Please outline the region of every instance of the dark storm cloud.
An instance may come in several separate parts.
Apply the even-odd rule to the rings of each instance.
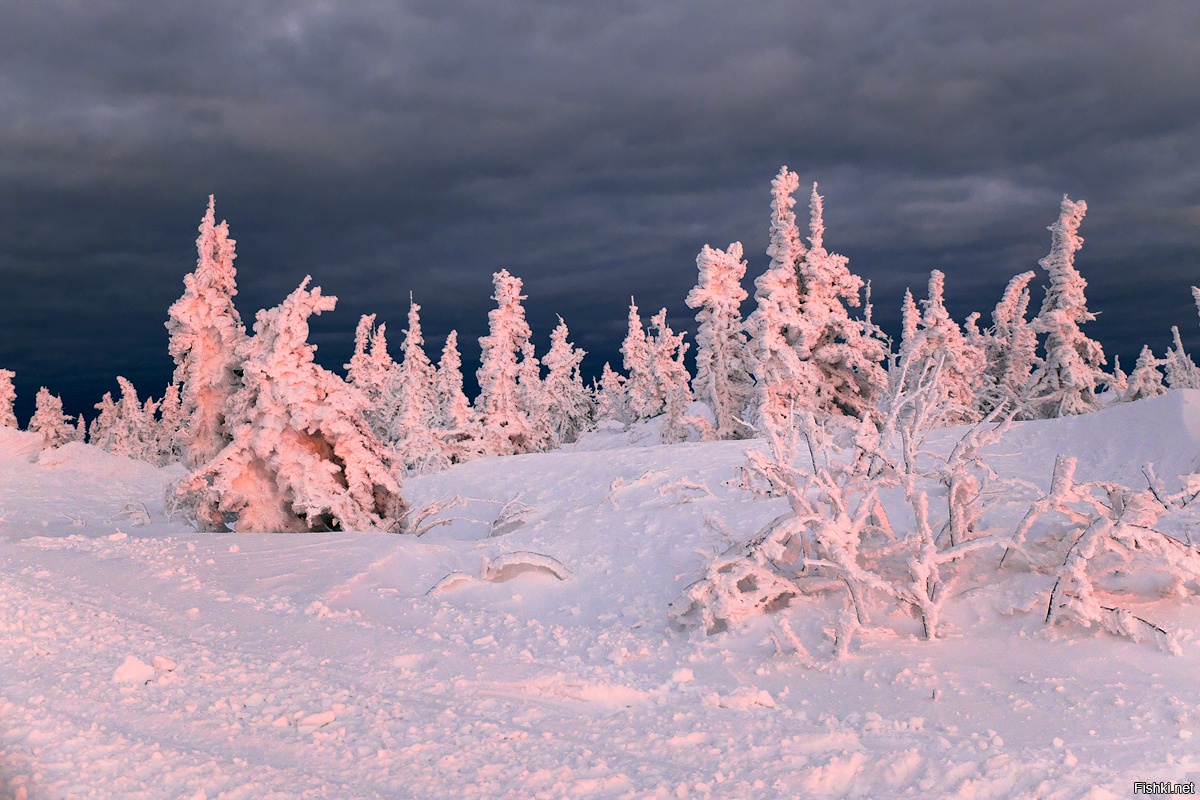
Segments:
[[[1099,319],[1092,332],[1111,350],[1134,355],[1144,340],[1162,351],[1173,323],[1196,330],[1187,292],[1200,252],[1200,9],[1189,3],[1039,2],[989,4],[631,2],[596,4],[434,0],[408,3],[9,3],[0,32],[0,282],[8,298],[0,345],[0,364],[17,369],[23,400],[42,383],[64,393],[71,411],[87,408],[124,373],[145,392],[160,393],[170,371],[161,321],[193,263],[195,228],[210,191],[238,241],[239,306],[249,322],[255,309],[278,302],[306,273],[342,301],[313,327],[326,365],[343,363],[358,314],[377,311],[398,344],[410,290],[422,306],[426,335],[435,347],[453,326],[469,346],[485,327],[491,272],[505,267],[525,279],[531,320],[542,339],[560,312],[595,367],[616,355],[630,293],[648,316],[664,304],[681,325],[699,246],[745,242],[752,275],[762,271],[770,179],[783,163],[822,185],[830,243],[874,284],[877,319],[892,325],[904,286],[922,294],[929,268],[946,270],[953,313],[988,312],[1008,278],[1043,256],[1062,193],[1090,202],[1080,260]]]

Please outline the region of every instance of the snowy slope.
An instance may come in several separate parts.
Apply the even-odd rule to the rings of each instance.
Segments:
[[[712,555],[753,534],[786,508],[731,485],[753,442],[649,446],[643,434],[596,433],[569,451],[471,462],[443,473],[406,480],[405,495],[416,506],[459,496],[466,504],[440,513],[455,520],[418,538],[373,532],[275,535],[199,534],[163,513],[164,488],[179,475],[77,444],[39,455],[29,436],[0,428],[0,797],[244,798],[565,797],[1127,797],[1135,780],[1200,780],[1200,642],[1200,604],[1195,597],[1149,603],[1145,612],[1179,632],[1182,657],[1091,629],[1042,626],[1043,605],[991,587],[970,586],[950,604],[950,637],[924,643],[899,621],[866,634],[847,660],[832,661],[824,607],[798,604],[784,612],[820,664],[809,669],[775,650],[771,618],[716,637],[676,628],[666,611]],[[1175,393],[1078,418],[1020,424],[991,453],[992,466],[1044,488],[1058,452],[1080,456],[1080,476],[1142,485],[1141,466],[1151,460],[1166,483],[1200,465],[1200,393]],[[1008,515],[1017,518],[1031,497],[1010,497]]]

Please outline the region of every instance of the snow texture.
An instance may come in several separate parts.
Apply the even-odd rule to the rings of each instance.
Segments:
[[[1184,546],[1195,527],[1196,454],[1200,449],[1200,392],[1175,391],[1076,417],[1016,423],[981,453],[1009,489],[978,523],[1012,533],[1051,487],[1056,464],[1074,458],[1071,501],[1060,465],[1059,505],[1109,527],[1086,572],[1102,618],[1088,629],[1066,616],[1048,627],[1044,620],[1054,581],[1021,559],[965,575],[942,606],[942,638],[923,642],[917,618],[879,609],[836,658],[837,638],[851,627],[834,595],[815,595],[712,634],[675,626],[667,608],[729,548],[742,546],[789,509],[788,499],[745,491],[737,480],[749,452],[769,447],[764,440],[638,445],[635,431],[589,433],[568,449],[507,459],[479,459],[405,481],[405,493],[416,508],[459,497],[453,520],[418,537],[352,530],[291,536],[199,532],[167,515],[163,491],[185,471],[119,457],[77,442],[42,452],[38,435],[0,428],[0,797],[281,798],[423,797],[1034,798],[1128,797],[1134,780],[1194,781],[1200,769],[1194,738],[1200,715],[1200,607],[1191,584],[1117,547],[1149,520]],[[1066,512],[1048,509],[1029,532],[1068,548],[1081,529]],[[488,535],[499,508],[521,496],[525,522],[502,537]],[[902,486],[879,495],[898,533],[912,527]],[[923,451],[947,456],[969,428],[930,431]],[[1180,655],[1160,651],[1138,617],[1173,632]],[[920,478],[935,523],[945,503],[935,478]],[[1130,487],[1118,525],[1112,499],[1096,482]],[[484,579],[485,563],[502,576],[512,564],[533,565],[498,583]],[[446,592],[428,590],[455,571],[470,578]],[[124,508],[143,506],[150,522],[133,528]],[[844,448],[849,426],[829,430]],[[1062,595],[1084,603],[1078,585]]]

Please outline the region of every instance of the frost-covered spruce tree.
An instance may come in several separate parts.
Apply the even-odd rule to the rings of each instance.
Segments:
[[[446,338],[435,376],[435,398],[437,403],[435,425],[444,443],[446,453],[452,462],[458,463],[479,455],[480,431],[478,419],[464,391],[457,332],[452,330]]]
[[[906,293],[905,306],[903,310],[905,337],[901,346],[901,371],[906,384],[905,391],[915,392],[928,375],[937,373],[933,390],[937,396],[933,401],[941,413],[935,424],[958,424],[977,420],[976,397],[985,363],[983,349],[968,342],[959,326],[951,318],[944,305],[944,274],[937,270],[932,270],[923,312],[915,322],[912,317],[915,311],[910,293]]]
[[[277,307],[258,312],[253,335],[238,346],[237,357],[245,364],[242,384],[229,402],[229,423],[232,439],[213,460],[188,474],[176,487],[177,495],[205,529],[222,531],[228,525],[239,531],[304,531],[376,528],[401,531],[407,506],[401,496],[400,470],[385,447],[372,436],[365,419],[367,403],[360,391],[314,362],[315,345],[308,344],[309,316],[333,309],[337,298],[321,295],[319,287],[309,290],[309,277]]]
[[[435,471],[449,465],[440,435],[434,432],[437,401],[434,391],[435,370],[424,350],[424,340],[419,317],[420,306],[410,299],[408,325],[402,345],[403,359],[397,371],[392,390],[395,394],[398,411],[392,422],[390,438],[406,469],[418,472]]]
[[[631,296],[628,318],[627,334],[622,345],[623,365],[627,375],[624,386],[628,412],[632,421],[647,420],[663,412],[665,399],[659,392],[652,368],[652,362],[646,333],[635,303]]]
[[[0,369],[0,425],[15,429],[19,428],[14,408],[16,396],[13,380],[16,372],[6,369]]]
[[[748,296],[740,284],[746,269],[741,242],[733,242],[726,251],[705,246],[697,257],[698,283],[689,293],[685,301],[689,308],[698,309],[696,375],[693,384],[696,397],[713,411],[716,437],[720,439],[745,439],[752,431],[744,421],[754,394],[754,382],[750,372],[750,357],[740,305]]]
[[[799,273],[800,323],[797,347],[800,358],[809,368],[804,371],[801,388],[803,405],[819,412],[841,414],[861,418],[872,409],[887,387],[887,377],[882,366],[886,353],[881,334],[871,321],[869,304],[864,320],[851,319],[848,308],[860,307],[864,281],[849,270],[847,257],[826,251],[824,244],[823,200],[814,182],[810,198],[810,223],[809,246],[798,264]]]
[[[100,413],[93,424],[90,443],[112,454],[155,462],[157,447],[157,424],[154,416],[157,405],[150,399],[145,406],[139,399],[132,382],[119,375],[117,379],[120,390],[120,398],[115,403],[107,392],[96,407]]]
[[[198,257],[196,270],[184,277],[185,292],[168,310],[169,351],[176,365],[173,381],[181,385],[181,403],[185,420],[183,439],[187,466],[196,468],[210,460],[231,438],[225,418],[227,401],[239,385],[240,366],[236,352],[246,337],[245,328],[233,304],[236,293],[235,241],[229,238],[227,222],[215,223],[214,199],[210,195],[208,208],[199,228],[200,234],[197,240]]]
[[[540,361],[536,356],[532,343],[527,341],[522,348],[522,359],[519,367],[517,383],[519,405],[524,410],[530,429],[527,451],[533,452],[552,449],[556,444],[550,412],[549,398],[546,394]]]
[[[1165,392],[1162,373],[1159,368],[1162,362],[1155,357],[1149,346],[1143,346],[1132,373],[1128,376],[1126,389],[1122,400],[1129,401],[1161,395]]]
[[[76,430],[70,423],[71,418],[64,414],[61,398],[51,394],[46,387],[40,387],[35,402],[35,411],[27,427],[27,431],[43,434],[43,448],[55,448],[75,440]]]
[[[752,372],[756,386],[754,417],[756,426],[778,426],[791,419],[794,411],[802,407],[799,392],[807,371],[796,350],[803,325],[800,309],[799,265],[806,255],[792,209],[796,203],[793,194],[799,186],[798,177],[784,166],[772,182],[771,221],[767,254],[771,259],[767,270],[755,280],[755,308],[747,320]]]
[[[1200,370],[1185,349],[1183,345],[1178,327],[1172,326],[1173,347],[1168,347],[1162,363],[1165,370],[1167,386],[1172,389],[1200,389]]]
[[[537,437],[532,427],[518,387],[518,376],[521,370],[520,356],[527,356],[532,350],[529,342],[531,334],[522,303],[525,298],[521,293],[522,281],[503,270],[493,276],[496,308],[489,312],[489,335],[480,338],[481,351],[481,365],[477,373],[480,390],[475,406],[481,418],[484,452],[488,455],[506,455],[533,451]]]
[[[592,399],[583,382],[580,370],[580,365],[586,353],[569,342],[569,330],[560,315],[558,324],[551,334],[551,346],[543,360],[547,371],[543,386],[553,435],[556,445],[575,442],[591,422],[593,411]]]
[[[595,416],[597,421],[615,422],[624,425],[631,421],[624,386],[625,378],[614,370],[607,361],[604,366],[600,380],[595,390],[596,404]]]
[[[1042,363],[1037,353],[1037,332],[1026,317],[1030,300],[1029,284],[1035,276],[1034,271],[1027,271],[1011,279],[992,314],[992,327],[982,336],[986,363],[984,378],[985,387],[980,394],[977,409],[982,417],[1000,405],[1012,409],[1023,408],[1035,373]],[[1027,414],[1021,411],[1016,418],[1026,418]]]
[[[1096,318],[1088,309],[1085,295],[1086,281],[1075,268],[1075,254],[1084,243],[1077,231],[1088,207],[1084,201],[1075,202],[1064,196],[1058,221],[1048,229],[1052,232],[1052,251],[1038,263],[1049,275],[1050,282],[1039,314],[1034,323],[1035,330],[1046,335],[1044,346],[1045,361],[1034,377],[1034,386],[1031,396],[1040,418],[1081,414],[1098,408],[1097,393],[1107,380],[1102,368],[1106,361],[1101,345],[1084,334],[1080,326]]]
[[[686,435],[683,422],[688,407],[694,398],[689,384],[690,376],[683,360],[689,345],[684,342],[684,333],[675,333],[666,322],[667,312],[664,308],[650,320],[655,333],[647,339],[647,347],[657,395],[663,398],[663,407],[666,417],[661,437],[664,443],[682,442]]]
[[[181,400],[178,384],[172,383],[167,386],[162,399],[159,404],[159,418],[155,432],[155,463],[161,466],[177,462],[182,458],[183,444],[181,438],[183,420]]]
[[[398,412],[397,397],[394,387],[398,367],[388,352],[385,323],[375,327],[376,315],[362,315],[356,328],[355,349],[350,361],[343,366],[347,371],[347,381],[362,392],[367,400],[368,406],[366,417],[374,435],[384,443],[391,443],[394,420]]]

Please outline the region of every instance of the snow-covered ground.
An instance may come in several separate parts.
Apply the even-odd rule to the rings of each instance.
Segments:
[[[119,797],[123,798],[818,797],[1102,798],[1131,796],[1134,780],[1200,780],[1200,601],[1195,596],[1143,603],[1136,608],[1176,631],[1184,652],[1179,656],[1089,628],[1043,625],[1046,596],[1005,580],[964,584],[948,610],[947,638],[920,642],[914,621],[892,620],[864,634],[847,659],[833,661],[825,606],[799,602],[783,612],[819,664],[808,668],[775,647],[770,617],[713,637],[673,625],[667,609],[733,535],[745,540],[787,507],[733,486],[751,442],[647,446],[626,435],[598,432],[568,451],[478,461],[405,482],[405,495],[416,507],[454,496],[467,502],[439,514],[455,520],[418,538],[374,532],[271,535],[198,533],[164,513],[164,488],[180,474],[75,444],[39,454],[36,437],[0,428],[0,798]],[[1140,466],[1151,460],[1164,480],[1200,469],[1200,393],[1175,393],[1075,418],[1018,425],[990,454],[995,469],[1045,488],[1057,453],[1078,455],[1080,479],[1104,478],[1144,487]],[[1015,521],[1032,498],[1019,492],[1006,500]]]

